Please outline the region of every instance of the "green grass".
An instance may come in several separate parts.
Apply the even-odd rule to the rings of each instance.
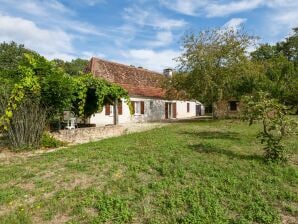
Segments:
[[[236,121],[229,120],[225,121],[200,121],[174,124],[163,128],[153,130],[71,147],[54,152],[30,157],[16,157],[0,163],[0,223],[157,223],[279,223],[283,221],[298,223],[298,187],[297,150],[298,146],[297,135],[287,140],[287,148],[291,156],[289,163],[284,165],[267,164],[262,161],[262,147],[255,138],[259,126],[255,125],[251,127]]]

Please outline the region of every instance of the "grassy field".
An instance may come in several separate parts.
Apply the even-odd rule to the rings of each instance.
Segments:
[[[262,160],[261,146],[255,139],[256,132],[260,127],[256,125],[249,127],[243,123],[229,120],[225,121],[201,121],[173,124],[163,128],[153,130],[71,147],[53,152],[31,157],[16,157],[0,162],[0,223],[162,223],[298,223],[298,142],[296,135],[287,140],[287,148],[292,155],[288,164],[284,165],[265,164]]]

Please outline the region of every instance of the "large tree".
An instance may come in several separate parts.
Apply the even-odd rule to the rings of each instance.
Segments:
[[[295,33],[284,41],[271,45],[267,44],[263,44],[258,47],[255,51],[251,53],[251,59],[253,63],[258,64],[262,67],[262,75],[258,82],[258,89],[270,93],[271,97],[276,98],[281,102],[293,108],[298,108],[298,65],[297,61],[298,49],[298,29],[294,29]]]
[[[213,104],[213,103],[223,99],[227,99],[235,93],[235,86],[239,85],[238,80],[241,80],[242,76],[248,77],[252,75],[254,71],[254,66],[248,59],[246,50],[254,43],[255,38],[246,34],[243,30],[225,29],[212,29],[210,30],[202,31],[197,35],[192,33],[187,35],[183,39],[183,44],[184,52],[178,59],[180,72],[186,74],[186,78],[183,79],[185,89],[191,98],[200,100],[207,104]],[[252,80],[249,77],[248,82]]]
[[[78,58],[76,59],[69,61],[71,62],[66,61],[66,62],[60,59],[54,59],[53,62],[59,67],[63,68],[63,70],[67,73],[72,76],[77,76],[81,75],[85,73],[85,69],[87,68],[89,61],[84,59]]]
[[[12,78],[17,78],[18,76],[18,68],[19,64],[23,57],[24,52],[25,53],[33,53],[33,51],[29,50],[24,47],[24,45],[18,44],[14,42],[9,42],[11,43],[2,42],[4,43],[0,43],[0,73],[1,77],[5,77],[4,76]]]

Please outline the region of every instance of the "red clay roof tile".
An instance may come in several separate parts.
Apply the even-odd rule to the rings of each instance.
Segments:
[[[105,79],[111,82],[116,83],[120,85],[128,91],[130,95],[135,96],[140,96],[161,98],[165,98],[165,90],[161,88],[161,84],[165,78],[162,74],[148,70],[134,67],[126,65],[108,61],[101,59],[96,58],[92,58],[88,70],[96,77],[100,77]]]

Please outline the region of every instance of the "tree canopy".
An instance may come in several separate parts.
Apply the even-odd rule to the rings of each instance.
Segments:
[[[293,35],[280,42],[273,45],[265,44],[259,45],[256,50],[250,53],[246,50],[255,46],[257,38],[249,35],[242,29],[238,30],[232,29],[211,29],[202,31],[197,34],[191,33],[184,36],[182,44],[184,50],[181,56],[177,58],[179,64],[177,73],[167,82],[166,86],[169,94],[174,93],[173,88],[184,92],[188,97],[199,100],[207,105],[212,105],[214,102],[236,98],[240,99],[242,95],[248,95],[260,91],[268,92],[272,98],[277,98],[280,102],[292,107],[298,107],[298,65],[297,61],[298,37],[298,28],[295,27]]]
[[[190,97],[209,104],[230,96],[233,91],[232,87],[235,81],[244,75],[248,75],[251,71],[251,65],[247,57],[246,49],[254,42],[254,38],[248,35],[244,32],[240,30],[228,29],[212,29],[210,30],[202,31],[197,35],[192,33],[187,35],[183,38],[183,43],[184,53],[177,59],[180,65],[179,70],[180,74],[186,74],[186,76],[183,80],[183,84]]]

